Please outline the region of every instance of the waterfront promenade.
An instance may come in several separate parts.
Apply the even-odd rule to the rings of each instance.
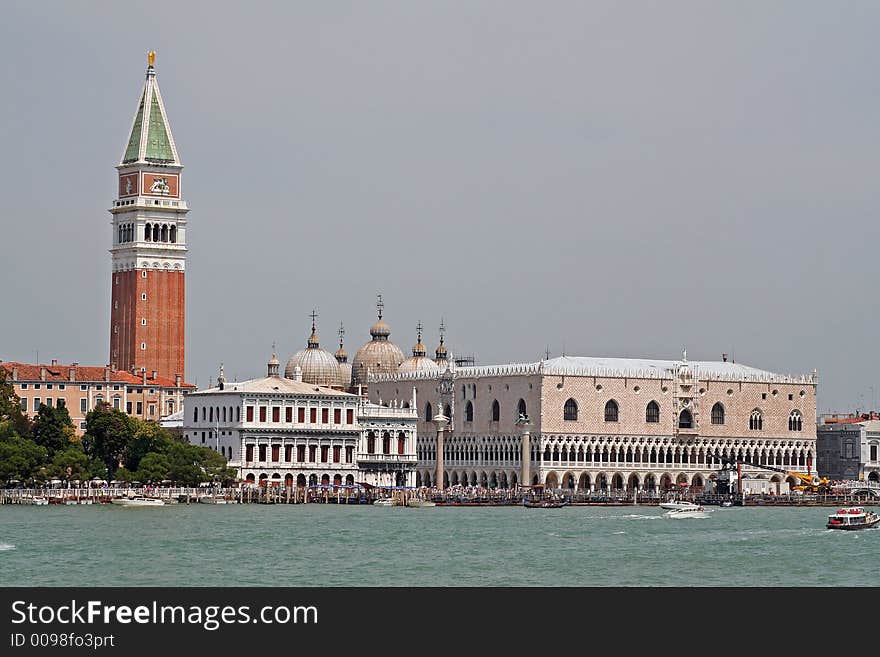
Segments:
[[[837,506],[849,504],[880,505],[880,497],[866,492],[813,495],[792,494],[778,495],[759,494],[743,495],[721,495],[698,493],[603,491],[500,489],[455,486],[445,489],[428,488],[343,486],[326,485],[307,487],[264,487],[256,486],[222,487],[121,487],[21,488],[0,490],[0,505],[48,505],[109,504],[114,499],[141,496],[159,498],[171,504],[219,503],[236,504],[371,504],[378,499],[389,498],[402,505],[411,499],[429,500],[440,506],[506,506],[522,504],[524,500],[549,499],[562,501],[574,506],[653,506],[669,500],[686,500],[708,505],[718,505],[727,500],[738,506]]]

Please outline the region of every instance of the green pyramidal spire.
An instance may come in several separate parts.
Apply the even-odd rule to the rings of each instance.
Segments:
[[[139,108],[135,117],[134,123],[128,144],[123,159],[123,163],[135,162],[138,158],[144,107],[144,95],[142,95]]]
[[[154,55],[151,53],[144,86],[127,145],[121,164],[146,163],[169,165],[180,165],[178,156],[157,82],[153,62]]]

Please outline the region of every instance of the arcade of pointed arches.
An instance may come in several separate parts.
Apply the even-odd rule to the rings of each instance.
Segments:
[[[543,483],[549,487],[599,490],[666,489],[681,485],[701,487],[722,464],[712,456],[718,454],[725,458],[792,470],[806,471],[807,461],[816,462],[810,442],[777,440],[708,440],[692,445],[681,444],[668,437],[545,436],[542,441],[543,449],[538,449],[536,436],[531,441],[531,466],[545,473],[540,482],[534,473],[532,484]],[[520,463],[520,436],[482,437],[457,437],[453,434],[444,445],[445,485],[496,486],[502,488],[516,486]],[[420,437],[417,442],[417,455],[420,467],[417,473],[417,485],[432,486],[435,475],[436,439]],[[799,483],[781,473],[758,472],[756,476],[778,482]],[[675,477],[668,471],[680,471]],[[631,472],[614,472],[618,469]]]

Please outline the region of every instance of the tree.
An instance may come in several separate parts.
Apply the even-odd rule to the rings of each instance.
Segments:
[[[196,449],[199,450],[198,461],[205,474],[205,480],[209,481],[226,482],[235,479],[237,469],[228,467],[226,458],[217,452],[209,448],[196,446]]]
[[[108,480],[108,472],[105,464],[100,459],[93,457],[89,463],[89,474],[90,478],[96,478],[106,480]]]
[[[136,418],[131,418],[134,434],[125,451],[125,467],[133,472],[139,469],[141,459],[151,453],[166,453],[174,440],[171,434],[154,421],[141,421]]]
[[[69,445],[64,449],[56,452],[48,469],[50,476],[66,480],[72,480],[87,481],[91,476],[90,465],[90,460],[78,443]]]
[[[135,432],[134,420],[118,409],[114,409],[106,402],[99,405],[86,415],[86,432],[82,440],[85,451],[88,456],[99,459],[105,465],[109,477],[114,478],[116,471],[124,461],[127,450]]]
[[[44,404],[40,404],[37,416],[32,425],[32,438],[34,442],[47,450],[48,455],[51,460],[57,451],[64,450],[75,438],[75,430],[66,407],[50,407]]]
[[[134,474],[125,467],[118,467],[115,471],[114,479],[119,481],[128,482],[136,481]]]
[[[157,483],[167,479],[171,468],[170,462],[165,454],[154,452],[150,452],[143,457],[140,461],[140,466],[135,475],[136,480],[146,483]]]
[[[29,438],[31,434],[31,423],[26,414],[22,413],[19,396],[15,392],[13,384],[6,381],[6,369],[0,366],[0,422],[9,421],[17,434],[24,438]]]
[[[46,450],[27,439],[20,437],[15,431],[10,420],[0,421],[0,483],[6,483],[12,480],[26,482],[35,476],[46,458]]]
[[[200,454],[198,450],[202,449],[181,441],[177,441],[169,447],[167,457],[170,465],[168,478],[184,486],[194,486],[208,480],[199,462]]]

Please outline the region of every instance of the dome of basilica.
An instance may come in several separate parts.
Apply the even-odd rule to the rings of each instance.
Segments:
[[[294,354],[288,361],[285,368],[285,378],[294,379],[296,366],[301,369],[303,382],[321,386],[347,387],[347,384],[341,381],[339,366],[333,354],[320,348],[313,317],[312,332],[308,340],[307,347]]]
[[[389,339],[391,332],[390,328],[382,319],[382,312],[383,306],[380,298],[378,305],[378,320],[370,329],[372,340],[361,347],[357,352],[352,362],[352,387],[367,384],[368,374],[387,374],[396,373],[404,358],[403,352],[393,343]]]
[[[440,366],[428,357],[425,345],[421,341],[421,333],[422,327],[420,323],[417,328],[418,334],[418,339],[416,345],[414,345],[411,357],[403,361],[399,367],[397,372],[404,373],[423,371],[440,371]]]
[[[455,370],[455,365],[454,361],[450,360],[447,348],[444,343],[445,333],[445,324],[441,319],[440,332],[440,342],[435,351],[435,357],[434,361],[438,368],[443,371],[450,370]]]

